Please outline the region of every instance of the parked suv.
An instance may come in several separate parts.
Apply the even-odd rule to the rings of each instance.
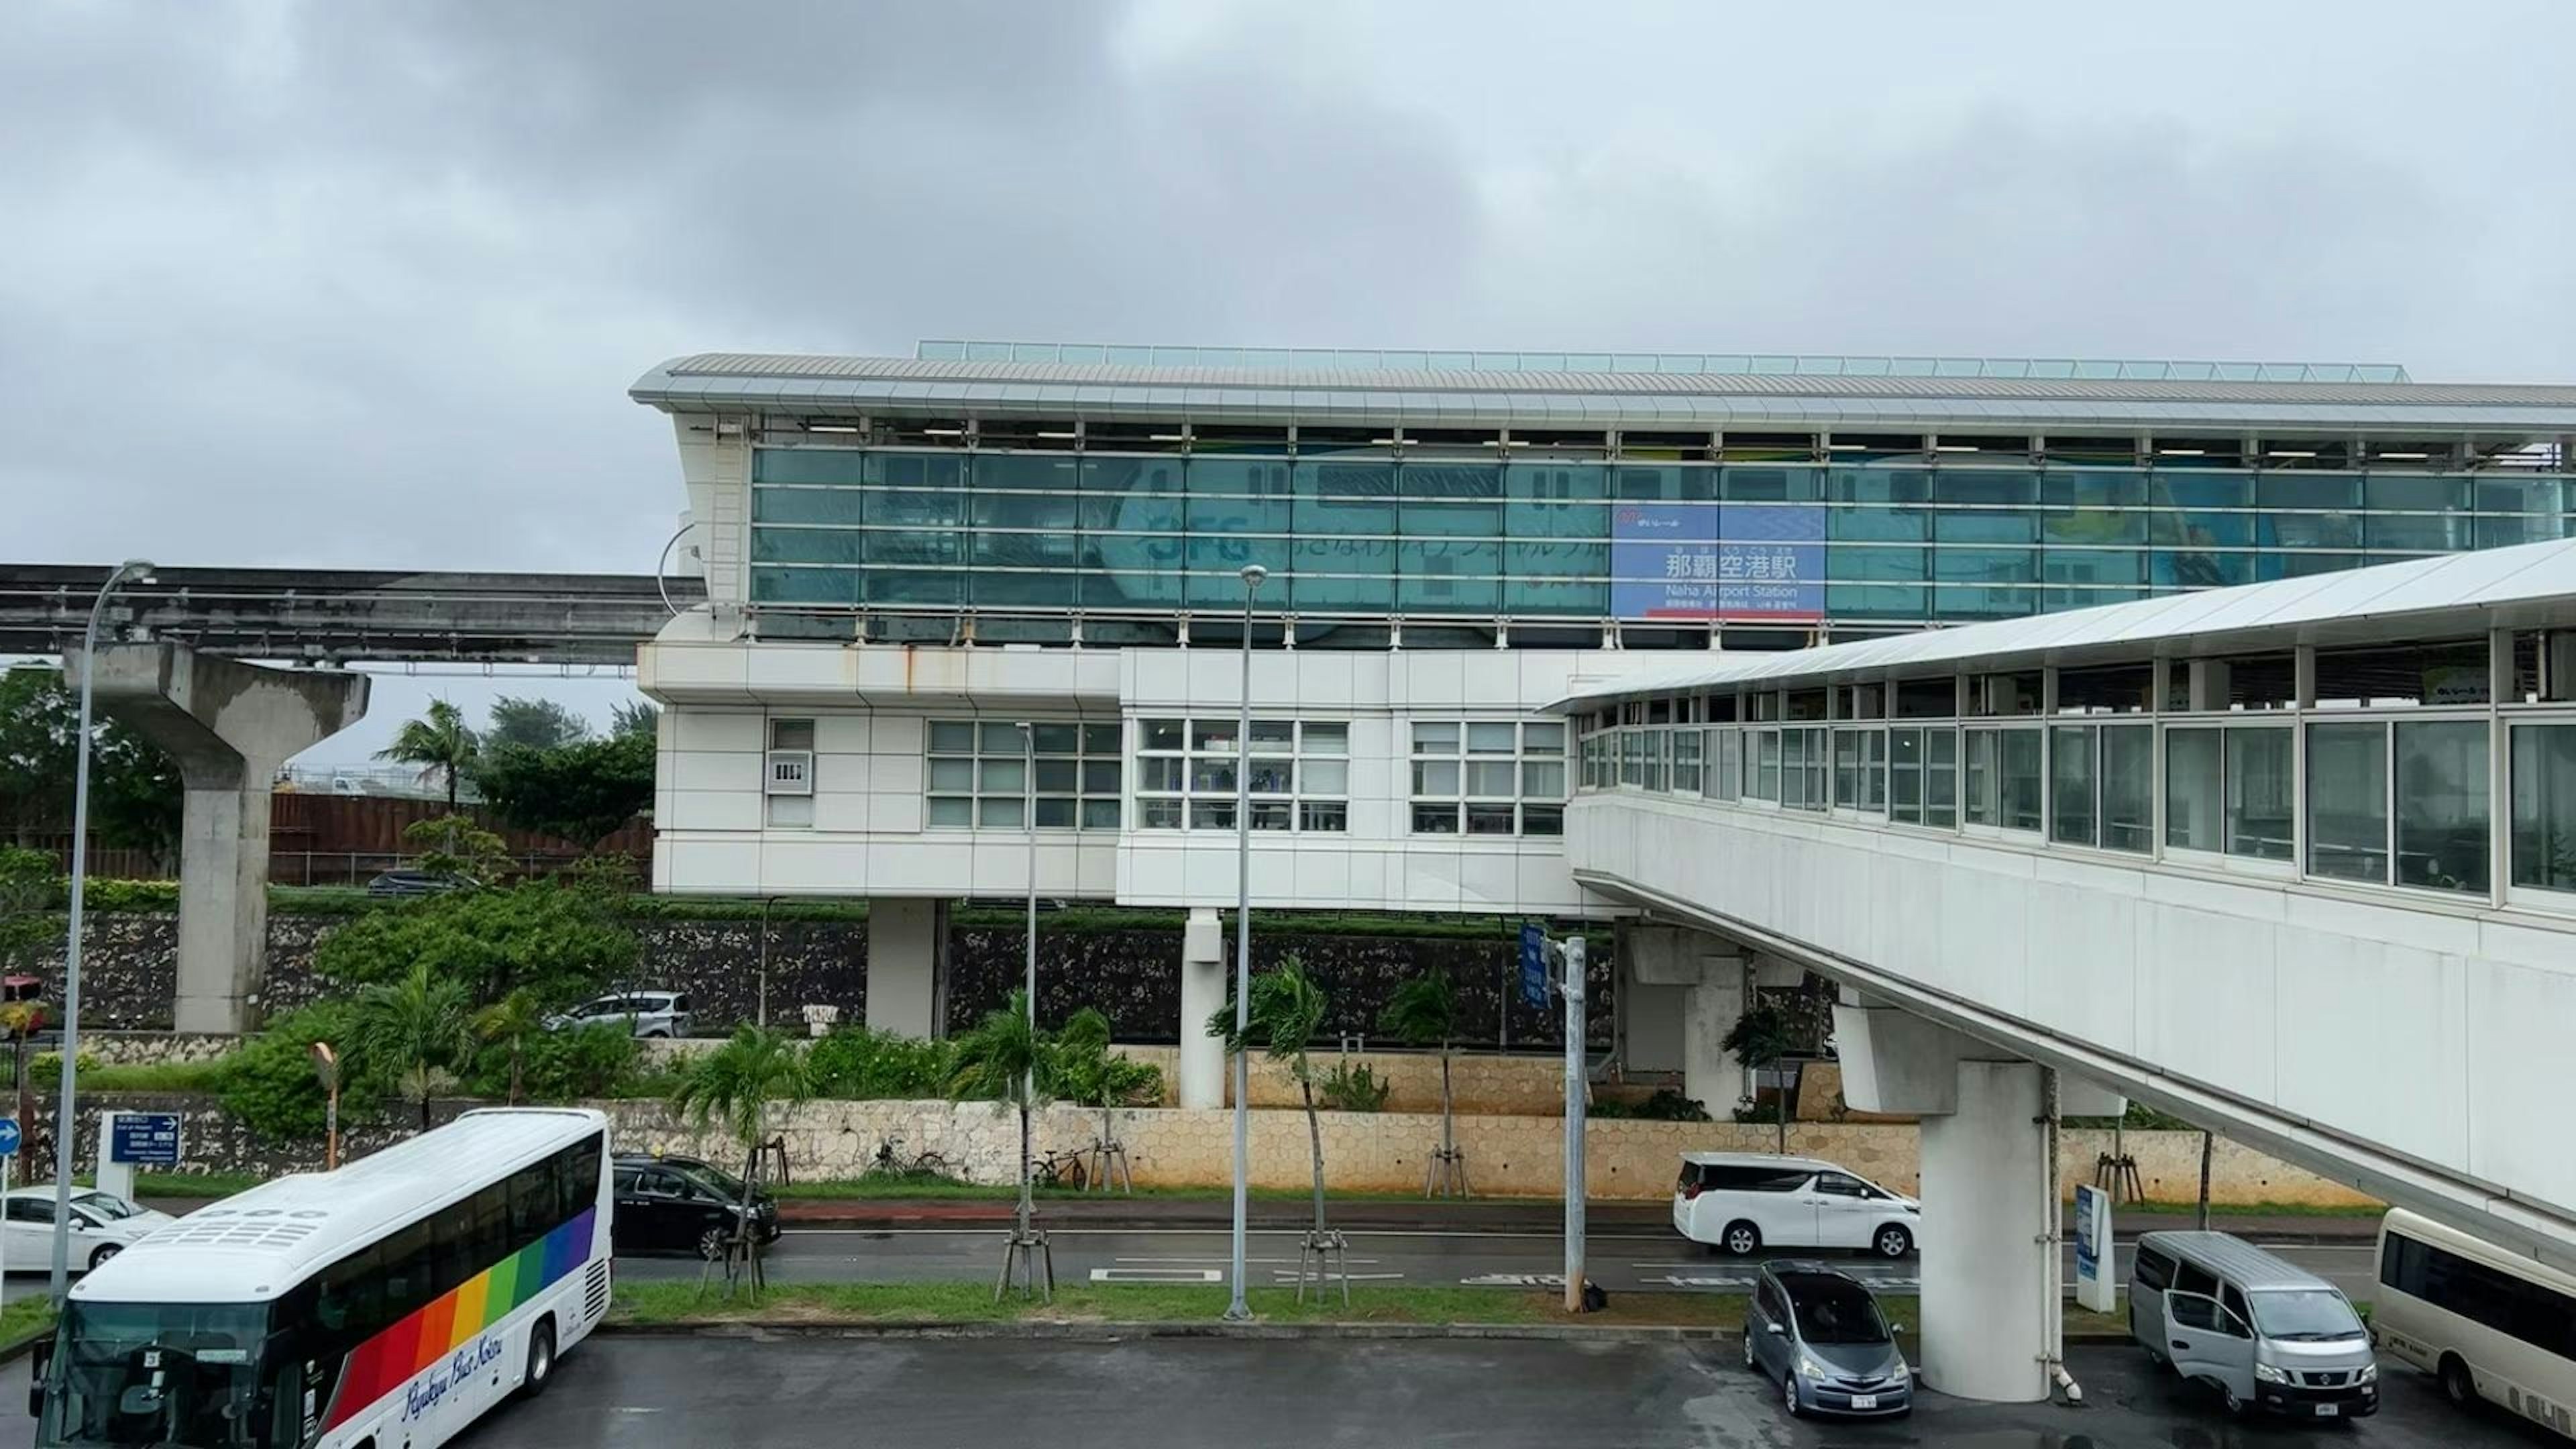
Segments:
[[[1673,1225],[1685,1237],[1737,1256],[1748,1256],[1765,1247],[1865,1249],[1888,1259],[1901,1258],[1921,1245],[1920,1204],[1821,1160],[1763,1154],[1685,1152],[1673,1201]]]
[[[721,1258],[725,1242],[742,1213],[743,1185],[741,1179],[700,1159],[671,1155],[619,1153],[613,1163],[615,1210],[612,1222],[612,1249],[619,1254],[681,1250],[709,1259]],[[767,1192],[756,1192],[750,1210],[754,1235],[763,1243],[775,1241],[780,1232],[775,1201]]]
[[[1777,1261],[1764,1264],[1758,1276],[1744,1336],[1746,1364],[1780,1388],[1784,1409],[1794,1418],[1811,1412],[1879,1416],[1905,1415],[1912,1408],[1913,1374],[1894,1338],[1902,1326],[1889,1323],[1869,1290],[1856,1279],[1818,1262]]]
[[[627,1022],[636,1038],[674,1038],[687,1035],[690,1012],[688,995],[669,991],[638,991],[601,996],[548,1019],[548,1028],[558,1030],[603,1023]]]

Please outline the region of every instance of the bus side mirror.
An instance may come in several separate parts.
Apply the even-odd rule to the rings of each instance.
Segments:
[[[28,1397],[28,1412],[31,1417],[40,1416],[43,1410],[48,1372],[53,1353],[53,1343],[50,1338],[36,1343],[31,1352]]]

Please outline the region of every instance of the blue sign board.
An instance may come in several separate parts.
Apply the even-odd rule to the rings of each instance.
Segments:
[[[2096,1200],[2102,1196],[2100,1190],[2090,1185],[2079,1184],[2076,1189],[2076,1244],[2075,1261],[2079,1287],[2100,1278],[2102,1270],[2102,1245],[2097,1236],[2097,1223],[2101,1216]]]
[[[0,1118],[0,1157],[13,1156],[18,1152],[22,1139],[20,1126],[15,1118]]]
[[[1612,613],[1621,619],[1670,620],[1815,621],[1824,617],[1826,509],[1810,505],[1690,504],[1644,503],[1615,505],[1612,522]]]
[[[125,1112],[113,1116],[109,1160],[114,1163],[146,1167],[175,1167],[180,1159],[180,1117],[174,1113],[143,1113]]]
[[[1548,1003],[1548,984],[1545,935],[1541,925],[1526,922],[1522,928],[1520,946],[1520,984],[1522,997],[1531,1007],[1544,1009]]]

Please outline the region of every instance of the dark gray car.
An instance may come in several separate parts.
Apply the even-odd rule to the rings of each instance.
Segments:
[[[1747,1364],[1779,1388],[1785,1410],[1795,1417],[1812,1412],[1866,1416],[1901,1416],[1912,1409],[1913,1376],[1893,1336],[1902,1325],[1890,1325],[1867,1288],[1851,1276],[1819,1263],[1779,1260],[1765,1264],[1758,1277],[1744,1337]]]

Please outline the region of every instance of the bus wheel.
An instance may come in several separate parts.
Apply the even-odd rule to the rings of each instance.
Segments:
[[[525,1397],[532,1398],[542,1394],[551,1377],[556,1351],[555,1333],[552,1319],[539,1319],[531,1332],[525,1371],[521,1391]]]
[[[2445,1355],[2438,1366],[2438,1377],[2445,1394],[2454,1405],[2465,1407],[2473,1403],[2478,1397],[2473,1375],[2463,1360],[2455,1355]]]

